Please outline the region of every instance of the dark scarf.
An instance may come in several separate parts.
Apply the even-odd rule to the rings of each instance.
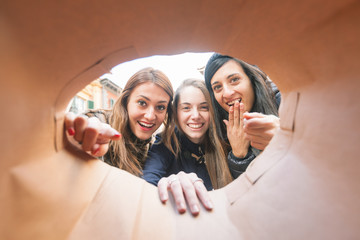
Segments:
[[[202,145],[196,144],[190,141],[184,134],[179,131],[176,133],[179,135],[180,143],[180,148],[182,149],[181,153],[181,157],[185,159],[190,159],[194,161],[199,165],[205,163],[204,153],[204,149]]]

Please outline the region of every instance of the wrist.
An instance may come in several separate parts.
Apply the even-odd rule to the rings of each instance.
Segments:
[[[240,158],[244,158],[248,153],[248,149],[240,151],[235,151],[234,148],[232,152],[235,157]]]

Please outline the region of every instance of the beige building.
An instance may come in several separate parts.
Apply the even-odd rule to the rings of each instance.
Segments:
[[[76,95],[71,101],[68,107],[69,111],[79,114],[92,109],[111,109],[120,94],[122,89],[112,81],[108,79],[97,79],[92,82],[79,92]]]

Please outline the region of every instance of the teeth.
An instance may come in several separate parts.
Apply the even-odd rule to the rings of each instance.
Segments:
[[[139,122],[140,125],[145,127],[149,128],[155,125],[153,124],[148,124],[141,122]]]
[[[242,99],[238,99],[234,100],[230,102],[227,103],[227,105],[231,106],[235,104],[235,102],[239,101],[238,102],[240,103]]]
[[[202,127],[202,124],[188,124],[189,127],[194,128],[198,128]]]

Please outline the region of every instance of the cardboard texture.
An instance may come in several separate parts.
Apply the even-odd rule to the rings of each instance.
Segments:
[[[360,54],[360,2],[355,0],[251,1],[200,1],[194,0],[156,1],[45,1],[1,0],[0,17],[0,72],[2,81],[0,91],[1,114],[0,209],[0,239],[360,239],[360,180],[358,155],[360,139],[360,127],[358,123],[360,102],[359,60]],[[177,214],[172,203],[161,205],[155,187],[134,176],[96,160],[64,144],[63,119],[65,109],[72,96],[87,84],[121,62],[157,54],[176,54],[188,51],[200,52],[214,51],[238,57],[261,67],[279,87],[283,95],[280,112],[281,129],[261,155],[251,164],[246,173],[224,188],[210,193],[216,206],[210,214],[203,209],[199,217]]]

